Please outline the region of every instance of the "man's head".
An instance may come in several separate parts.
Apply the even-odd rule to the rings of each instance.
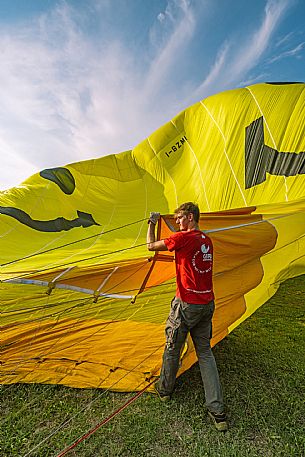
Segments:
[[[181,204],[175,211],[175,215],[176,223],[179,224],[180,230],[189,230],[197,227],[199,220],[200,213],[198,205],[192,202],[188,202]]]

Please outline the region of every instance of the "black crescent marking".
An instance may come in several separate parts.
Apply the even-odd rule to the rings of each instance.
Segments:
[[[0,213],[8,216],[12,217],[21,223],[35,230],[42,232],[54,232],[67,231],[77,227],[82,227],[86,228],[95,225],[101,225],[95,222],[91,214],[85,213],[77,210],[78,217],[72,220],[68,220],[63,217],[59,217],[55,219],[46,221],[36,220],[32,219],[26,212],[17,208],[9,207],[4,207],[0,206]]]

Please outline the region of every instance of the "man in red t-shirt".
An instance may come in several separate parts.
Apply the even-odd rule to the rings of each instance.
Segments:
[[[165,401],[169,400],[174,388],[181,352],[189,331],[192,338],[198,359],[205,392],[206,405],[210,416],[217,430],[226,431],[228,427],[224,410],[222,391],[216,364],[210,345],[210,341],[212,334],[212,318],[214,311],[214,296],[212,282],[213,246],[209,237],[199,229],[198,223],[200,214],[198,206],[190,201],[179,206],[175,212],[176,222],[179,226],[180,230],[164,240],[155,241],[155,226],[159,218],[160,213],[151,213],[148,221],[147,244],[149,251],[155,251],[164,250],[175,251],[176,277],[176,295],[172,301],[170,313],[165,327],[166,340],[160,377],[156,383],[155,388],[161,400]]]

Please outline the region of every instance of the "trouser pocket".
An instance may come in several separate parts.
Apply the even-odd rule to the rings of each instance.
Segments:
[[[171,304],[171,308],[170,313],[166,322],[165,330],[166,340],[166,344],[168,348],[172,347],[175,344],[177,337],[178,330],[181,324],[181,304],[180,300],[175,297],[172,301]]]

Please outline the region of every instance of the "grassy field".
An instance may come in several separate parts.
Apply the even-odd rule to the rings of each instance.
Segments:
[[[175,457],[219,457],[305,457],[305,451],[305,357],[304,314],[305,292],[305,275],[285,282],[274,297],[224,340],[214,349],[224,390],[227,405],[230,428],[225,435],[215,431],[207,418],[198,363],[177,380],[177,388],[170,404],[162,404],[157,397],[146,393],[101,429],[70,452],[67,456],[93,457],[97,456],[114,457],[120,456]],[[0,457],[40,456],[44,457],[55,456],[68,445],[127,401],[134,394],[122,394],[92,389],[75,389],[59,386],[18,384],[10,386],[3,386],[1,390],[1,418]],[[64,421],[70,421],[55,433]],[[34,447],[49,436],[38,448]]]

